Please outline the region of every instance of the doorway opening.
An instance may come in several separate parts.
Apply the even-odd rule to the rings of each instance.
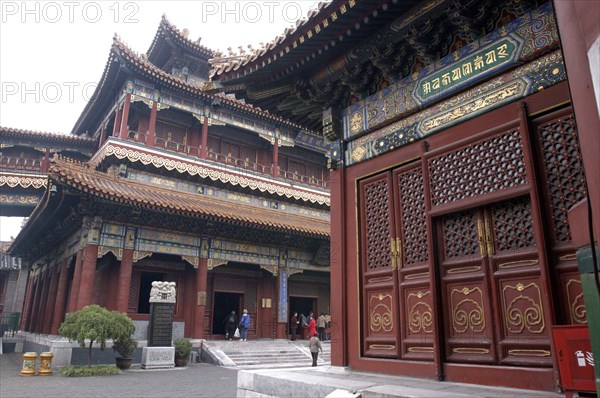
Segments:
[[[150,304],[149,302],[150,292],[152,288],[152,282],[157,281],[164,281],[166,276],[162,273],[152,272],[142,272],[141,274],[139,291],[138,302],[138,309],[137,313],[144,314],[150,314]]]
[[[225,335],[225,320],[232,311],[236,311],[236,316],[239,320],[243,298],[243,294],[239,293],[215,292],[213,302],[212,333],[214,335]]]
[[[317,312],[317,298],[299,297],[289,297],[290,319],[294,312],[297,312],[300,318],[300,314],[304,314],[307,318],[311,311],[316,319]]]

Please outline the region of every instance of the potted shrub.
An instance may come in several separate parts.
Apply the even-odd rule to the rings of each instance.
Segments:
[[[113,351],[118,353],[120,356],[116,358],[116,366],[121,370],[128,369],[131,365],[133,360],[132,356],[138,346],[138,342],[130,336],[122,336],[113,341]]]
[[[175,353],[175,365],[179,367],[187,365],[192,348],[192,343],[187,339],[183,338],[179,338],[174,341]]]

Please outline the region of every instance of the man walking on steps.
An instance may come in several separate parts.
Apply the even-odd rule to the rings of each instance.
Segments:
[[[319,350],[323,353],[322,343],[321,342],[316,334],[314,335],[313,335],[309,341],[309,347],[312,357],[313,361],[312,366],[317,366],[317,362],[318,358]]]

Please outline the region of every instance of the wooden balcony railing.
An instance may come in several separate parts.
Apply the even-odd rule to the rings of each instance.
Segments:
[[[32,159],[19,157],[7,156],[0,156],[0,170],[26,171],[32,171],[41,172],[41,159]]]
[[[207,159],[216,162],[265,175],[272,176],[273,170],[272,165],[265,165],[208,150]],[[170,151],[181,153],[192,156],[199,157],[201,148],[180,143],[168,140],[157,136],[154,141],[154,147],[161,148]],[[277,176],[286,180],[321,188],[329,189],[329,183],[321,179],[279,169]],[[147,144],[147,134],[134,131],[129,131],[128,136],[129,140],[142,143]]]

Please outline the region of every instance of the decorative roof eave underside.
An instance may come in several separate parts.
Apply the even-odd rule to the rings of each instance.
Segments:
[[[147,52],[147,58],[151,63],[160,67],[166,61],[165,58],[169,58],[172,54],[173,45],[197,58],[207,60],[213,55],[214,51],[195,42],[193,42],[183,35],[175,26],[170,23],[165,15],[163,15],[154,39],[150,47]]]
[[[133,51],[115,35],[103,75],[90,100],[72,130],[72,134],[81,135],[88,131],[95,131],[108,109],[112,108],[115,97],[115,88],[119,89],[127,79],[135,75],[140,76],[152,82],[170,89],[205,101],[209,105],[213,99],[218,98],[222,107],[247,113],[266,120],[295,129],[307,129],[302,126],[238,100],[231,99],[219,94],[206,93],[201,86],[194,85],[164,71]]]
[[[315,63],[326,64],[342,49],[351,48],[383,24],[392,21],[392,15],[399,10],[405,11],[419,2],[419,0],[405,0],[399,5],[382,0],[334,0],[319,3],[318,8],[310,11],[308,17],[298,20],[295,27],[288,28],[263,48],[254,51],[250,54],[212,60],[213,67],[210,73],[211,79],[223,82],[244,80],[243,77],[251,75],[257,82],[280,80],[283,74],[294,74],[301,70],[311,70]],[[378,25],[364,23],[370,19],[377,20]],[[332,46],[324,46],[331,42],[338,42]],[[345,36],[343,41],[339,41],[339,35]],[[323,50],[324,47],[329,47],[331,51]],[[360,25],[360,29],[355,29],[356,24]],[[322,51],[316,56],[318,49]]]
[[[312,17],[293,34],[283,37],[269,50],[250,57],[234,57],[231,61],[213,62],[212,77],[224,92],[233,93],[257,106],[268,109],[293,122],[303,124],[307,129],[320,130],[322,110],[331,107],[346,108],[355,99],[361,100],[377,92],[382,82],[392,83],[436,62],[456,49],[469,44],[498,28],[497,22],[517,17],[542,4],[545,0],[461,0],[412,0],[393,2],[382,0],[335,0],[328,7]],[[340,12],[344,6],[347,12]]]
[[[89,162],[91,167],[95,168],[107,158],[113,156],[119,159],[126,159],[131,162],[139,162],[145,165],[151,165],[156,168],[163,168],[170,171],[175,170],[180,173],[186,173],[192,176],[197,176],[240,187],[294,199],[323,205],[330,206],[330,194],[310,189],[303,189],[299,187],[294,187],[287,183],[280,183],[274,180],[258,177],[253,178],[249,173],[241,173],[200,161],[193,161],[177,155],[167,155],[131,142],[123,142],[110,138]]]
[[[55,158],[50,170],[50,181],[69,186],[78,191],[101,198],[133,206],[137,206],[161,212],[178,213],[183,215],[210,218],[257,227],[325,238],[329,236],[330,223],[327,221],[286,213],[284,217],[280,212],[269,209],[262,209],[241,204],[233,204],[202,195],[170,190],[148,185],[118,177],[112,177],[105,173],[90,170],[86,165]]]
[[[97,144],[95,139],[85,136],[80,136],[69,134],[64,134],[45,132],[34,131],[0,126],[0,141],[4,145],[22,145],[27,144],[38,147],[43,145],[54,146],[58,146],[62,149],[74,149],[93,151]]]

